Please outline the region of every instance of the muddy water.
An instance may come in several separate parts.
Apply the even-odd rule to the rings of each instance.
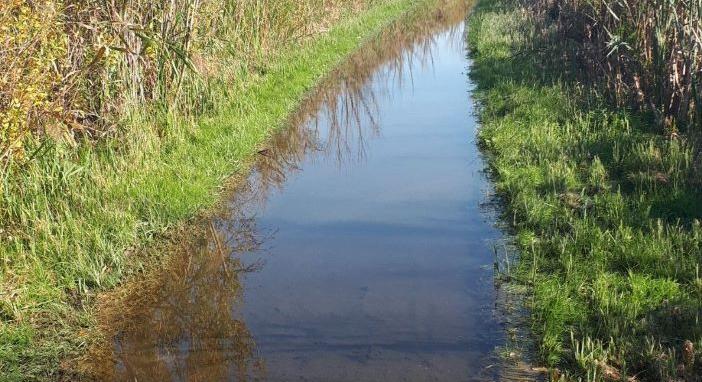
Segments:
[[[493,243],[501,237],[492,213],[484,207],[489,185],[483,173],[484,165],[475,142],[477,123],[473,115],[463,21],[468,8],[462,4],[395,26],[363,49],[317,87],[281,132],[261,151],[249,178],[236,188],[228,203],[217,216],[180,232],[164,250],[170,252],[168,265],[126,288],[125,295],[104,305],[102,321],[109,344],[93,351],[87,363],[99,380],[166,381],[266,380],[279,381],[458,381],[497,379],[498,367],[494,367],[495,348],[506,341],[494,311],[496,295],[493,279]]]

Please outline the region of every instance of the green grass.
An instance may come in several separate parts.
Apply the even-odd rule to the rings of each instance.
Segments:
[[[230,175],[247,171],[247,162],[295,108],[306,93],[327,73],[368,39],[408,11],[431,0],[392,0],[383,2],[360,15],[345,19],[329,32],[301,46],[293,46],[254,73],[243,71],[235,82],[215,85],[212,92],[216,101],[211,112],[195,120],[188,120],[166,112],[150,111],[148,115],[129,115],[123,123],[124,131],[115,138],[104,141],[97,147],[81,144],[77,148],[48,142],[34,147],[41,153],[35,158],[0,175],[2,216],[13,218],[12,224],[0,224],[0,260],[2,264],[0,281],[0,380],[77,379],[64,361],[78,354],[90,340],[83,333],[94,325],[93,299],[99,292],[112,289],[127,277],[136,273],[147,263],[157,261],[132,255],[176,226],[214,206],[222,187]]]
[[[702,190],[696,150],[685,136],[670,138],[655,133],[649,116],[622,109],[614,110],[558,68],[550,65],[535,42],[534,19],[514,0],[483,0],[470,18],[468,37],[474,63],[472,76],[477,85],[476,96],[481,106],[479,139],[485,150],[498,189],[506,204],[505,218],[513,223],[520,252],[519,266],[511,276],[515,281],[529,286],[531,294],[528,304],[542,362],[564,372],[563,379],[595,381],[612,380],[613,373],[645,380],[697,380],[701,374],[702,326],[698,325],[702,302],[702,283],[699,266],[702,255]],[[685,341],[693,343],[693,355]]]

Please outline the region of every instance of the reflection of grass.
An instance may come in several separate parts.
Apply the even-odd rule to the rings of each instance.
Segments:
[[[239,380],[255,379],[263,373],[263,365],[257,354],[253,338],[240,314],[242,301],[241,275],[256,270],[256,264],[245,266],[234,253],[257,250],[260,242],[255,223],[235,211],[221,233],[211,224],[197,224],[175,231],[171,242],[163,241],[149,248],[150,252],[164,251],[170,255],[160,264],[147,272],[148,277],[139,277],[102,296],[98,311],[99,324],[87,353],[83,356],[79,367],[96,380],[169,380],[174,376],[201,381],[223,381],[235,374]],[[119,351],[115,351],[114,340],[118,334]],[[114,367],[117,362],[124,367]]]
[[[607,108],[569,79],[560,77],[558,69],[536,70],[543,64],[536,50],[530,49],[530,21],[514,0],[484,0],[470,19],[469,40],[474,61],[473,76],[478,85],[476,96],[482,104],[480,140],[488,153],[499,191],[507,198],[508,220],[516,225],[521,261],[512,278],[532,287],[533,322],[544,363],[567,370],[570,376],[587,380],[603,380],[618,374],[656,381],[681,376],[690,380],[700,373],[699,353],[692,357],[687,339],[700,351],[702,330],[697,324],[702,295],[699,265],[702,241],[700,175],[693,161],[693,149],[684,137],[666,138],[651,132],[645,117]]]
[[[107,140],[96,148],[82,147],[78,150],[44,146],[40,155],[15,174],[0,174],[4,192],[2,205],[14,210],[4,212],[16,218],[11,225],[0,221],[0,256],[3,266],[0,286],[0,380],[55,378],[68,371],[59,369],[60,360],[79,351],[85,342],[77,333],[80,328],[93,326],[91,295],[114,287],[128,275],[138,271],[145,259],[127,255],[129,247],[142,246],[171,227],[214,204],[220,186],[231,173],[244,171],[247,161],[298,104],[304,93],[371,34],[376,33],[407,9],[434,1],[394,0],[380,3],[360,16],[348,19],[321,37],[280,55],[262,74],[243,74],[236,86],[214,89],[218,102],[211,113],[194,121],[186,121],[171,114],[148,116],[133,115],[126,124],[140,128],[129,129],[120,140]],[[144,123],[156,119],[158,123]]]

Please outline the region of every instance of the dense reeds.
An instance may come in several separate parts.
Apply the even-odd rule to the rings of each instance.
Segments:
[[[616,106],[646,111],[653,114],[656,125],[668,134],[677,134],[680,130],[687,131],[687,126],[698,131],[702,123],[702,0],[538,0],[529,5],[543,39],[541,45],[549,45],[553,58],[559,61],[567,60],[584,82],[596,85],[597,91],[604,95]]]
[[[0,3],[0,86],[0,160],[6,164],[9,156],[26,156],[22,146],[30,135],[75,140],[85,136],[96,137],[112,132],[127,108],[148,104],[191,114],[207,109],[209,83],[237,75],[242,66],[253,67],[270,53],[324,30],[342,15],[368,5],[374,0],[224,0],[171,0],[167,1],[125,0],[10,0]]]

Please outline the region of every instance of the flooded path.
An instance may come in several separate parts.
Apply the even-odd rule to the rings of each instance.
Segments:
[[[188,230],[167,246],[171,263],[148,280],[128,288],[127,296],[102,311],[111,342],[88,361],[100,379],[134,381],[208,381],[231,380],[312,381],[463,381],[496,379],[495,347],[505,343],[504,332],[494,314],[496,294],[493,278],[493,243],[503,235],[494,225],[495,213],[485,206],[489,185],[475,140],[477,124],[473,115],[463,21],[469,8],[465,5],[423,16],[412,28],[397,26],[357,54],[320,85],[281,132],[261,152],[250,177],[235,192],[219,215]]]

